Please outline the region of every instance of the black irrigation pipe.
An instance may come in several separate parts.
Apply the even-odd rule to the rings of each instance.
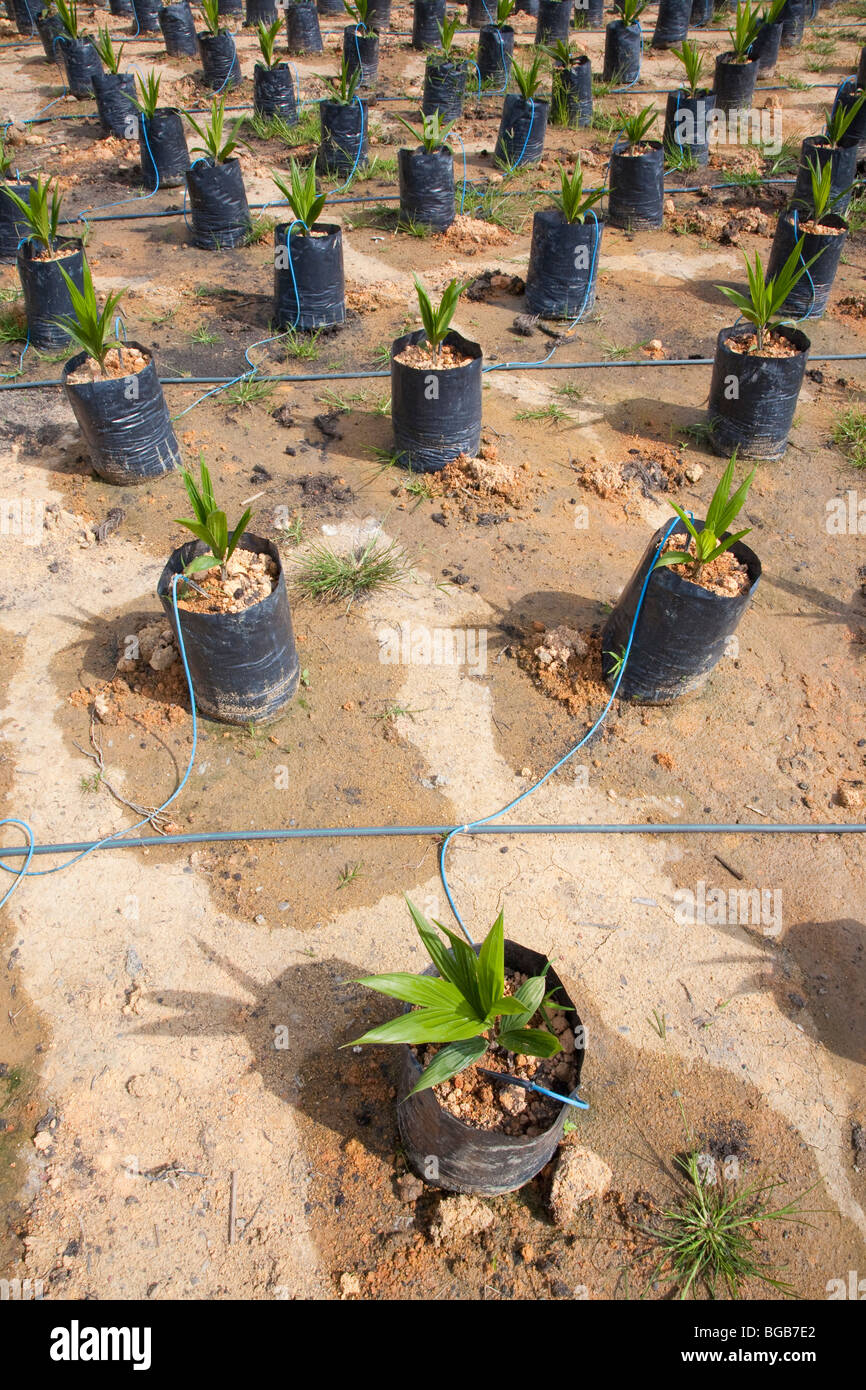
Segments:
[[[81,222],[89,223],[157,219],[184,215],[184,208],[154,209],[136,213],[87,215],[86,211],[60,220],[62,225],[74,225]],[[663,189],[666,196],[685,193],[697,193],[731,189],[761,187],[771,185],[790,185],[797,181],[793,178],[774,178],[770,177],[743,184],[736,182],[695,186],[677,186]],[[349,204],[379,203],[399,201],[399,194],[387,194],[369,193],[329,199],[328,203],[330,207]],[[559,191],[555,189],[531,189],[506,190],[498,195],[502,197],[527,197],[542,196]],[[249,203],[250,211],[261,211],[286,205],[284,200],[274,200],[264,203]],[[481,193],[500,186],[487,184],[484,188],[474,188],[474,192]]]
[[[92,850],[147,849],[176,845],[320,839],[423,837],[442,837],[461,827],[452,825],[411,825],[403,826],[303,827],[254,830],[191,832],[130,838],[110,838],[97,841],[33,845],[33,857],[51,854],[88,852]],[[855,834],[866,832],[866,824],[830,823],[799,824],[771,823],[647,823],[549,824],[473,825],[464,830],[464,834],[505,836],[547,834],[617,835],[622,834],[673,835],[728,834],[790,835]],[[25,856],[31,851],[28,845],[0,846],[0,858]]]
[[[68,121],[94,119],[98,118],[98,111],[75,111],[65,113],[58,113],[52,116],[39,116],[21,119],[17,124],[24,125],[50,124],[56,121]],[[607,96],[622,94],[643,95],[668,95],[682,88],[669,88],[623,87],[610,89],[604,93],[593,93],[597,100],[602,100]],[[406,102],[411,103],[417,102],[417,94],[404,94],[393,96],[376,94],[369,97],[370,104]],[[755,95],[770,92],[792,90],[783,84],[756,86]],[[809,83],[807,90],[837,90],[839,83]],[[254,102],[226,106],[225,111],[245,111],[254,109]],[[479,95],[473,95],[472,100],[503,96],[502,91],[483,90]],[[191,108],[187,114],[208,114],[211,108]],[[318,99],[312,99],[300,105],[318,105]]]
[[[691,357],[690,358],[580,361],[541,361],[534,363],[490,363],[487,370],[507,371],[568,370],[619,368],[641,369],[647,368],[712,366],[714,358]],[[257,381],[265,383],[290,383],[297,384],[346,380],[384,379],[390,376],[389,370],[377,370],[263,375],[254,369]],[[162,386],[228,385],[238,380],[237,375],[230,376],[174,377],[160,377]],[[35,390],[62,387],[64,383],[62,379],[40,379],[0,383],[0,391]],[[866,353],[848,354],[809,354],[809,363],[866,360]]]

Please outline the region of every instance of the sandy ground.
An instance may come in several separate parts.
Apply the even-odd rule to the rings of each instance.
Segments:
[[[502,906],[510,934],[555,958],[589,1030],[583,1092],[591,1107],[566,1143],[589,1146],[611,1169],[610,1191],[556,1227],[545,1174],[518,1194],[488,1201],[490,1224],[433,1241],[440,1196],[407,1183],[394,1120],[396,1065],[382,1050],[337,1050],[389,1010],[352,981],[360,974],[422,966],[402,895],[446,920],[432,840],[318,841],[102,853],[20,888],[4,911],[0,1022],[5,1272],[43,1280],[47,1297],[200,1298],[665,1297],[652,1241],[642,1231],[683,1190],[674,1159],[690,1146],[739,1163],[740,1182],[779,1182],[777,1202],[803,1194],[809,1223],[762,1227],[759,1250],[806,1297],[866,1260],[866,1182],[852,1137],[865,1122],[863,854],[859,837],[479,837],[456,842],[449,877],[468,928],[479,938]],[[719,221],[756,207],[771,227],[783,193],[736,190],[679,197],[662,233],[605,232],[596,311],[558,358],[647,360],[643,367],[488,375],[484,436],[518,480],[510,503],[408,494],[405,475],[380,460],[390,443],[386,379],[295,383],[247,406],[216,395],[177,422],[186,459],[204,450],[230,513],[256,494],[254,531],[278,538],[288,570],[317,537],[346,549],[378,527],[405,547],[414,571],[401,586],[345,608],[293,601],[304,683],[287,716],[260,734],[203,723],[192,778],[170,813],[181,830],[299,825],[462,824],[506,804],[574,744],[598,712],[597,693],[568,708],[541,688],[521,654],[543,627],[600,625],[669,505],[660,491],[593,491],[580,469],[667,454],[699,469],[674,495],[700,515],[720,467],[684,429],[702,420],[710,369],[654,367],[640,344],[657,337],[670,357],[706,356],[730,313],[714,285],[741,282],[741,250],[768,249],[767,233],[743,231],[735,248],[688,220],[697,206]],[[739,655],[722,663],[704,693],[662,710],[615,706],[602,733],[512,817],[512,821],[860,821],[864,786],[862,549],[856,534],[827,534],[826,503],[858,488],[858,474],[831,441],[834,420],[864,399],[861,363],[825,364],[806,379],[787,457],[759,468],[746,511],[765,576],[740,631]],[[95,838],[131,824],[131,816],[92,775],[89,702],[111,678],[126,637],[160,614],[154,588],[185,503],[176,478],[145,489],[113,489],[94,476],[59,390],[4,394],[1,494],[48,510],[40,535],[2,537],[0,791],[43,843]],[[272,275],[268,242],[214,256],[191,247],[181,218],[93,224],[88,248],[99,288],[125,284],[128,337],[154,348],[163,374],[240,372],[244,347],[268,335]],[[291,373],[369,370],[411,314],[413,271],[437,289],[454,275],[524,274],[529,241],[525,212],[462,240],[405,238],[350,203],[334,210],[345,229],[350,322],[302,358],[260,348],[261,360]],[[154,693],[99,727],[111,784],[128,799],[153,806],[170,794],[190,755],[190,714]],[[131,154],[85,121],[48,124],[21,145],[26,166],[62,171],[71,210],[135,197]],[[487,360],[537,360],[551,339],[513,334],[523,297],[495,291],[487,301],[461,303],[456,326],[483,344]],[[383,663],[382,635],[402,625],[483,636],[485,658],[474,666]],[[837,304],[864,291],[864,239],[851,237],[826,319],[809,326],[814,353],[862,352],[863,320]],[[775,894],[773,923],[680,924],[677,894],[702,884]],[[20,120],[56,95],[47,66],[31,51],[3,55],[5,111]],[[557,158],[583,149],[588,171],[602,170],[608,147],[598,131],[549,131],[545,164],[511,186],[551,187]],[[464,122],[471,177],[490,174],[497,100]],[[391,38],[380,90],[417,91],[424,60]],[[826,92],[784,91],[786,138],[814,131]],[[267,170],[285,156],[255,140],[241,156],[250,199],[270,196]],[[391,111],[374,106],[373,150],[387,161],[400,143]],[[808,79],[835,82],[852,70],[859,45],[840,38],[827,72]],[[163,80],[188,102],[196,64],[171,63]],[[671,86],[675,61],[648,53],[646,80]],[[102,543],[89,530],[115,506],[124,518]],[[205,388],[170,387],[172,412],[188,407]],[[29,353],[25,375],[54,378],[59,366]],[[299,66],[306,96],[314,84],[329,55]],[[755,151],[736,150],[718,163],[763,167]],[[237,1240],[227,1241],[232,1173],[237,1191]],[[297,546],[278,527],[285,515],[303,523]],[[356,190],[391,189],[387,172]],[[270,412],[286,404],[294,423],[281,426]],[[802,75],[806,51],[780,67]],[[180,206],[170,191],[152,206]]]

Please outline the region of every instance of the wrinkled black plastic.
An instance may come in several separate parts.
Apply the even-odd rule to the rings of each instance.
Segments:
[[[10,261],[15,259],[20,241],[28,235],[30,230],[26,222],[21,220],[21,214],[9,197],[5,196],[2,190],[8,188],[26,202],[29,197],[31,184],[24,182],[20,182],[8,178],[0,181],[0,261]]]
[[[854,84],[856,79],[850,78],[839,86],[834,103],[834,110],[837,106],[848,112],[864,94]],[[846,141],[855,141],[859,144],[866,142],[866,102],[864,102],[849,125],[846,134]]]
[[[705,89],[700,89],[693,98],[689,96],[682,89],[667,94],[663,141],[665,145],[671,143],[691,151],[699,164],[706,165],[708,161],[708,126],[714,106],[714,94]]]
[[[134,14],[132,0],[109,0],[109,9],[111,14],[117,17],[130,16]]]
[[[806,0],[788,0],[779,17],[782,27],[781,48],[786,49],[798,48],[804,33],[806,18]]]
[[[152,190],[158,185],[162,188],[178,187],[184,183],[186,171],[190,163],[182,119],[178,111],[172,108],[159,108],[150,119],[140,115],[138,136],[142,176],[146,187]]]
[[[358,25],[347,25],[343,32],[343,52],[348,69],[351,73],[360,68],[361,74],[360,87],[368,89],[375,86],[378,74],[379,54],[379,38],[376,32],[360,32]]]
[[[64,25],[58,14],[54,12],[47,14],[40,12],[36,22],[38,31],[47,60],[52,63],[60,61],[61,56],[56,48],[56,41],[64,34]]]
[[[396,360],[405,347],[426,341],[423,329],[399,337],[393,342],[391,352],[391,417],[397,451],[415,472],[437,472],[461,453],[476,457],[480,443],[482,412],[482,352],[480,346],[451,331],[443,341],[472,359],[463,366],[441,370],[411,367]]]
[[[782,22],[762,24],[751,47],[750,56],[758,61],[758,75],[773,73],[778,60],[783,29]]]
[[[254,111],[267,118],[280,114],[288,125],[295,124],[298,120],[297,104],[290,66],[283,62],[270,69],[257,62],[254,69]]]
[[[509,69],[514,47],[515,35],[512,26],[497,27],[491,24],[480,28],[477,55],[477,61],[482,83],[490,83],[497,86],[504,84]]]
[[[439,25],[444,22],[446,9],[446,0],[414,0],[413,7],[412,47],[417,50],[439,46]]]
[[[398,170],[400,201],[400,218],[402,222],[428,226],[438,231],[444,231],[454,220],[455,202],[453,156],[450,149],[444,147],[429,153],[422,148],[398,150]]]
[[[294,695],[300,674],[284,574],[277,547],[267,539],[247,534],[239,540],[238,548],[268,555],[279,566],[279,579],[272,593],[254,605],[238,613],[200,613],[179,608],[179,620],[199,712],[209,718],[235,725],[274,719]],[[192,540],[173,552],[158,582],[157,593],[173,625],[172,581],[195,557],[207,551],[202,542]]]
[[[759,357],[735,352],[726,346],[726,340],[753,332],[750,324],[723,329],[718,335],[708,405],[711,444],[717,453],[729,457],[736,448],[742,458],[777,458],[784,455],[805,370],[810,341],[798,328],[786,327],[777,330],[800,350],[795,357]],[[729,399],[734,390],[737,397]]]
[[[67,37],[60,37],[56,46],[62,60],[66,76],[66,82],[70,92],[76,99],[92,99],[94,95],[93,84],[94,75],[103,71],[101,61],[91,39],[71,39]]]
[[[535,38],[535,45],[555,45],[559,39],[567,41],[573,9],[573,0],[539,0]]]
[[[707,26],[711,21],[714,9],[714,0],[693,0],[690,17],[690,27],[702,28]]]
[[[251,223],[250,216],[240,163],[235,157],[215,164],[210,158],[200,158],[186,172],[192,238],[195,245],[201,249],[218,250],[238,246],[246,239]]]
[[[278,16],[278,9],[276,0],[246,0],[244,23],[246,27],[256,28],[259,22],[264,23],[267,27],[274,23]]]
[[[605,41],[603,71],[603,81],[625,86],[634,84],[640,75],[642,50],[641,28],[639,22],[627,26],[620,20],[614,20],[607,24],[605,31]]]
[[[723,655],[749,604],[761,575],[761,564],[756,554],[743,542],[736,542],[730,550],[747,567],[751,585],[742,595],[718,595],[673,572],[668,566],[652,570],[635,629],[633,642],[617,695],[643,703],[667,703],[702,686]],[[667,527],[654,534],[640,562],[607,621],[602,636],[602,668],[609,686],[614,684],[616,657],[627,645],[641,591]],[[679,522],[670,535],[684,546],[689,534]]]
[[[866,85],[866,44],[861,50],[858,64],[857,79],[857,88],[862,90]]]
[[[14,20],[17,30],[20,34],[29,36],[34,33],[36,15],[40,7],[41,0],[11,0],[11,16]]]
[[[461,1120],[441,1106],[432,1087],[410,1095],[423,1070],[411,1048],[401,1046],[400,1096],[404,1097],[397,1108],[398,1127],[406,1160],[415,1173],[431,1186],[455,1192],[494,1195],[516,1190],[533,1179],[553,1156],[563,1136],[565,1120],[576,1116],[573,1107],[563,1104],[555,1122],[539,1136],[515,1136],[479,1129]],[[546,968],[550,988],[558,990],[554,1003],[565,1005],[570,1028],[581,1029],[581,1023],[572,998],[544,955],[506,939],[504,946],[505,965],[510,969],[530,976],[542,974]],[[585,1053],[582,1047],[575,1050],[576,1076],[579,1081]],[[437,974],[431,965],[423,974]],[[577,1084],[570,1097],[577,1097]]]
[[[346,13],[342,0],[316,0],[317,10],[320,16],[324,16],[345,15]]]
[[[496,14],[496,0],[469,0],[466,23],[468,27],[478,27],[494,23]]]
[[[163,35],[167,55],[171,57],[196,57],[199,51],[194,17],[187,1],[161,7],[158,14],[159,22]]]
[[[215,91],[225,91],[240,84],[242,77],[240,64],[233,35],[227,31],[223,31],[216,35],[206,32],[198,33],[198,40],[205,85]]]
[[[611,156],[609,175],[608,222],[613,226],[624,229],[645,230],[660,229],[663,223],[664,199],[664,154],[661,142],[647,141],[642,143],[640,155],[631,155],[615,148]]]
[[[137,20],[140,33],[160,33],[159,16],[160,0],[132,0],[133,6],[133,12]]]
[[[455,120],[461,117],[469,69],[467,62],[456,62],[440,57],[430,56],[426,60],[422,107],[425,116],[438,110],[443,121]]]
[[[515,12],[528,14],[531,17],[537,17],[539,9],[539,0],[516,0],[515,7]]]
[[[554,64],[552,78],[551,119],[554,123],[567,125],[573,128],[590,126],[593,112],[592,74],[590,59],[585,55],[580,55],[570,67],[565,68],[559,63]]]
[[[157,477],[175,468],[182,461],[152,354],[144,368],[134,375],[102,381],[73,383],[68,378],[87,361],[87,353],[81,352],[65,364],[62,374],[65,392],[90,453],[93,470],[110,483],[131,485]],[[128,344],[148,355],[148,350],[136,342]]]
[[[545,208],[534,213],[526,286],[526,304],[530,313],[552,318],[572,319],[589,313],[595,301],[595,283],[604,224],[589,214],[583,224],[569,224],[558,208]]]
[[[803,139],[795,185],[790,206],[808,210],[812,205],[811,176],[808,162],[818,163],[823,169],[827,162],[831,162],[831,199],[839,199],[833,202],[833,210],[843,216],[848,208],[856,175],[859,141],[846,136],[839,146],[830,146],[826,136],[810,136]]]
[[[221,17],[229,17],[243,14],[244,10],[244,0],[218,0],[218,12]]]
[[[310,330],[344,322],[346,318],[342,239],[341,229],[333,224],[316,223],[313,236],[294,232],[291,238],[291,265],[288,259],[287,238],[289,223],[280,223],[275,228],[274,324],[281,331],[291,328]]]
[[[691,17],[692,0],[659,0],[658,13],[652,39],[652,48],[668,49],[687,38]]]
[[[138,131],[138,111],[133,99],[135,95],[135,79],[132,73],[103,73],[94,75],[93,81],[97,108],[104,133],[126,140],[136,139]]]
[[[380,33],[387,31],[391,24],[391,16],[392,0],[368,0],[367,24],[368,28]]]
[[[758,69],[757,61],[735,62],[731,53],[723,53],[716,58],[713,89],[716,109],[729,113],[736,110],[748,109],[753,105]]]
[[[538,163],[542,156],[549,111],[549,101],[538,98],[528,101],[516,93],[507,93],[503,101],[503,107],[494,155],[494,160],[508,168]]]
[[[286,8],[286,34],[288,49],[291,54],[320,53],[324,51],[318,15],[315,5],[304,0],[296,0],[296,3],[289,3]]]
[[[70,341],[67,332],[54,321],[59,317],[72,314],[71,296],[60,269],[60,260],[35,260],[32,255],[35,248],[33,241],[24,241],[18,249],[16,260],[23,292],[30,342],[33,347],[42,350],[52,350],[63,346]],[[82,241],[74,239],[59,239],[55,249],[75,247],[74,255],[62,257],[63,269],[78,289],[83,291],[83,274],[84,254]]]
[[[580,0],[575,0],[574,9],[574,18],[575,26],[579,28],[601,28],[604,24],[605,0],[589,0],[581,5]]]
[[[846,235],[819,234],[808,231],[804,233],[800,224],[802,220],[793,209],[780,214],[766,271],[768,279],[775,276],[784,265],[791,254],[799,237],[805,235],[805,242],[801,253],[802,259],[808,266],[808,273],[802,276],[780,308],[786,316],[818,318],[825,310],[846,242]],[[847,233],[847,224],[843,218],[835,214],[823,214],[821,224]],[[819,257],[812,265],[808,264],[814,256]],[[797,230],[795,235],[795,217]]]
[[[326,100],[320,102],[321,137],[317,158],[317,169],[324,173],[332,173],[348,176],[356,165],[360,167],[366,165],[368,159],[369,127],[367,103],[360,99],[356,99],[346,105]]]

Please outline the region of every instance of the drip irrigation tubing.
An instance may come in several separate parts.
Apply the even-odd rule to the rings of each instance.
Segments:
[[[797,181],[792,177],[769,177],[742,183],[735,181],[714,184],[665,187],[664,196],[776,185],[790,185]],[[89,216],[84,212],[60,219],[62,225],[73,225],[83,221],[88,223],[137,220],[183,216],[185,211],[181,208],[153,209],[138,213],[111,214]],[[368,193],[328,198],[328,206],[395,202],[399,201],[399,194]],[[511,197],[541,197],[556,193],[557,189],[530,189],[504,190],[497,195],[502,198]],[[271,200],[265,203],[250,203],[250,211],[263,211],[267,209],[286,205],[285,200]],[[468,190],[480,195],[498,186],[489,184],[481,186],[467,183]],[[143,201],[152,194],[138,196]]]
[[[192,832],[90,841],[33,844],[32,857],[105,849],[147,849],[182,845],[320,839],[439,837],[448,835],[456,828],[452,825],[411,825],[303,827]],[[866,832],[866,823],[818,823],[807,824],[766,822],[696,823],[660,822],[580,823],[538,823],[470,826],[464,833],[475,835],[500,835],[576,834],[599,835],[634,834],[665,835],[738,834],[782,835],[854,834]],[[0,846],[0,858],[26,856],[31,850],[28,845]]]
[[[534,363],[491,362],[484,370],[513,371],[536,370],[627,369],[712,366],[714,358],[692,357],[667,359],[636,359],[553,362],[544,360]],[[292,383],[297,384],[351,380],[385,379],[390,376],[389,370],[377,370],[263,375],[256,368],[256,380],[263,383]],[[240,378],[222,376],[192,377],[179,376],[175,377],[159,377],[162,386],[229,385]],[[0,382],[0,391],[19,390],[34,390],[60,387],[64,384],[62,379],[39,379],[26,381]],[[809,363],[855,361],[866,360],[866,353],[850,354],[809,354]]]

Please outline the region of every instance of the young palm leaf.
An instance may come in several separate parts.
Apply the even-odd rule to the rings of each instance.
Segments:
[[[671,52],[684,66],[689,96],[694,97],[697,93],[704,65],[704,59],[696,42],[684,40],[679,47],[672,47]]]
[[[50,179],[43,182],[40,174],[35,183],[30,186],[26,200],[5,185],[2,190],[22,214],[30,231],[31,239],[38,241],[46,250],[52,250],[57,238],[62,197]]]
[[[759,254],[756,250],[754,266],[750,262],[744,252],[749,284],[749,297],[744,296],[740,292],[724,286],[716,286],[738,309],[743,317],[756,328],[756,351],[760,354],[763,350],[765,335],[770,328],[792,290],[821,253],[819,252],[806,263],[802,258],[802,252],[806,237],[801,237],[797,242],[788,259],[776,275],[768,280]]]
[[[514,11],[516,0],[497,0],[496,9],[496,13],[494,23],[497,28],[501,28],[507,25],[508,20]]]
[[[754,468],[731,496],[736,459],[735,450],[712,497],[703,527],[699,530],[684,510],[675,503],[670,503],[686,527],[695,547],[694,556],[689,551],[671,550],[663,552],[656,561],[656,568],[685,563],[693,566],[695,572],[721,555],[748,533],[751,527],[726,536],[732,523],[743,507],[755,473]]]
[[[219,566],[223,580],[227,577],[226,565],[243,535],[253,512],[248,507],[230,534],[225,512],[217,507],[209,472],[202,456],[200,456],[200,479],[198,487],[192,475],[187,469],[182,469],[182,479],[195,515],[194,519],[176,519],[177,524],[183,526],[208,547],[210,553],[196,557],[184,568],[184,574],[188,575]]]
[[[329,99],[341,105],[349,105],[354,99],[363,75],[359,67],[349,68],[347,59],[344,53],[341,62],[341,67],[339,77],[317,74],[320,80],[324,82],[330,89]]]
[[[621,125],[621,131],[631,149],[644,142],[649,131],[657,119],[657,113],[652,106],[648,106],[634,115],[627,115],[618,108],[617,115]]]
[[[327,195],[319,193],[317,188],[315,163],[303,166],[292,157],[289,166],[289,181],[288,186],[277,172],[272,172],[273,181],[290,207],[296,220],[309,232],[321,214],[326,204]]]
[[[110,32],[107,27],[98,30],[94,45],[104,65],[110,73],[117,74],[125,44],[121,43],[119,47],[115,50]]]
[[[209,33],[214,36],[218,36],[221,31],[221,17],[219,9],[219,0],[201,0],[201,10]]]
[[[267,26],[260,20],[257,25],[257,35],[262,56],[265,66],[269,69],[275,68],[280,61],[279,56],[276,52],[276,41],[283,24],[282,18],[277,18],[271,25]]]
[[[615,8],[619,10],[622,22],[627,26],[631,26],[636,22],[647,6],[648,0],[617,0]]]
[[[440,112],[437,107],[433,112],[428,115],[420,111],[422,125],[420,130],[402,117],[398,113],[394,113],[396,118],[415,138],[422,147],[426,153],[432,153],[445,147],[448,136],[456,124],[456,120],[443,125]]]
[[[193,151],[200,150],[215,163],[225,163],[239,143],[235,135],[246,119],[242,116],[234,120],[228,133],[224,139],[226,96],[213,97],[209,124],[203,128],[188,111],[183,112],[187,119],[202,140],[202,144],[193,146]]]
[[[148,119],[152,119],[159,108],[159,98],[161,75],[152,70],[144,78],[137,73],[138,96],[133,98],[134,103],[141,114]]]
[[[561,193],[553,195],[553,202],[560,210],[569,224],[582,224],[593,205],[604,196],[604,187],[583,193],[583,175],[579,158],[576,158],[574,170],[570,176],[563,165],[558,165],[561,183]]]
[[[456,278],[451,281],[443,293],[438,306],[435,309],[427,292],[416,275],[415,282],[420,314],[426,338],[435,358],[439,357],[440,347],[447,334],[464,287]]]
[[[740,0],[737,7],[734,29],[728,29],[732,42],[732,49],[736,59],[745,60],[763,22],[763,17],[754,10],[750,0]]]
[[[117,337],[109,338],[109,329],[124,290],[108,292],[102,312],[99,308],[89,265],[85,259],[83,267],[83,291],[78,288],[61,264],[59,268],[69,291],[73,311],[71,315],[59,316],[56,321],[89,357],[98,363],[100,370],[104,373],[107,354],[113,346],[119,346]]]
[[[450,57],[454,41],[460,22],[459,14],[453,13],[444,18],[442,22],[437,21],[437,27],[440,37],[440,48],[446,59]]]
[[[535,1013],[552,999],[545,992],[545,975],[529,978],[514,995],[505,995],[504,924],[501,912],[477,953],[460,937],[437,922],[431,925],[407,898],[407,904],[421,940],[438,973],[438,977],[396,973],[361,978],[358,983],[413,1006],[411,1010],[371,1030],[345,1046],[377,1043],[444,1044],[422,1074],[411,1095],[449,1079],[482,1057],[493,1042],[512,1052],[544,1058],[556,1055],[562,1048],[554,1033],[527,1026]],[[437,926],[449,940],[447,947],[436,930]]]
[[[543,58],[543,54],[540,50],[536,50],[529,66],[522,67],[512,58],[511,69],[521,97],[527,102],[533,99],[541,83],[541,66]]]
[[[834,147],[840,145],[861,108],[866,100],[866,91],[865,91],[847,108],[837,101],[831,111],[826,113],[826,134],[829,144]]]
[[[79,26],[77,0],[56,0],[57,12],[63,24],[66,36],[72,39],[77,39],[80,33]]]

